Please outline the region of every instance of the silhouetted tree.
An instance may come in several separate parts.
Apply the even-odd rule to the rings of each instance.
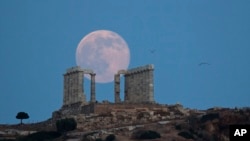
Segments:
[[[16,119],[20,119],[21,120],[20,124],[23,124],[22,120],[24,119],[28,119],[29,117],[29,115],[27,113],[23,112],[19,112],[18,114],[17,112]]]

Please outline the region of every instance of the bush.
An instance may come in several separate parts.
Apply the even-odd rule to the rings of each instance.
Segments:
[[[106,141],[114,141],[116,139],[115,135],[111,134],[112,135],[108,135],[105,140]]]
[[[149,130],[142,130],[135,132],[133,135],[133,137],[136,139],[152,139],[161,138],[161,136],[158,132]]]
[[[183,137],[187,139],[194,139],[194,136],[188,132],[184,131],[180,132],[179,131],[178,135]]]
[[[215,119],[219,118],[219,114],[217,113],[212,113],[202,116],[201,121],[201,122],[205,122],[209,120],[211,120],[211,121]]]
[[[62,119],[57,121],[56,123],[57,131],[60,132],[65,132],[70,131],[76,129],[77,125],[76,121],[74,120],[76,119],[70,118],[65,118],[67,119]]]
[[[100,138],[99,138],[94,141],[104,141]]]
[[[34,133],[24,137],[22,137],[16,140],[19,141],[39,141],[52,140],[61,136],[62,135],[58,132],[52,131],[50,132],[46,131],[42,131],[40,132]]]
[[[176,131],[177,130],[181,130],[182,128],[180,124],[176,125],[175,126]]]

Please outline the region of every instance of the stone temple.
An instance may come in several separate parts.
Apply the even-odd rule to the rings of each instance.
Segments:
[[[101,103],[96,101],[95,84],[95,74],[93,70],[89,69],[83,69],[78,66],[67,69],[66,73],[63,75],[64,77],[63,106],[57,111],[53,112],[53,118],[57,119],[74,115],[84,114],[85,115],[106,113],[111,111],[115,108],[119,108],[121,109],[129,107],[127,106],[138,107],[148,107],[154,105],[155,101],[154,100],[154,76],[153,72],[155,67],[151,64],[149,65],[143,66],[126,70],[119,70],[114,76],[114,103],[106,101]],[[90,75],[91,79],[90,91],[90,98],[89,102],[86,98],[86,95],[84,91],[84,75]],[[120,95],[120,78],[122,74],[124,77],[124,101],[121,100]]]

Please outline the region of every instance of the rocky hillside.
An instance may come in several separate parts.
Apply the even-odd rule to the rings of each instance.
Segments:
[[[58,138],[54,139],[56,141],[66,140],[71,141],[85,141],[106,140],[109,135],[114,135],[116,141],[130,141],[145,140],[143,134],[150,138],[152,136],[157,138],[151,140],[156,141],[229,141],[229,125],[234,124],[250,124],[250,108],[231,109],[227,108],[214,108],[203,111],[184,108],[180,105],[174,105],[172,106],[165,106],[161,110],[157,109],[148,111],[147,109],[138,109],[126,111],[127,110],[117,110],[101,115],[83,115],[73,116],[77,121],[77,129],[69,132]],[[7,138],[13,139],[19,136],[23,136],[44,130],[55,130],[55,121],[49,120],[41,123],[25,125],[0,125],[0,139]]]

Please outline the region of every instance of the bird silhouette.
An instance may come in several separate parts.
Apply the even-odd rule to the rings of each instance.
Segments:
[[[155,53],[156,49],[150,49],[150,51],[149,49],[150,53],[153,53],[151,54]]]
[[[206,62],[202,62],[197,65],[199,66],[205,65],[209,65],[211,64]]]

